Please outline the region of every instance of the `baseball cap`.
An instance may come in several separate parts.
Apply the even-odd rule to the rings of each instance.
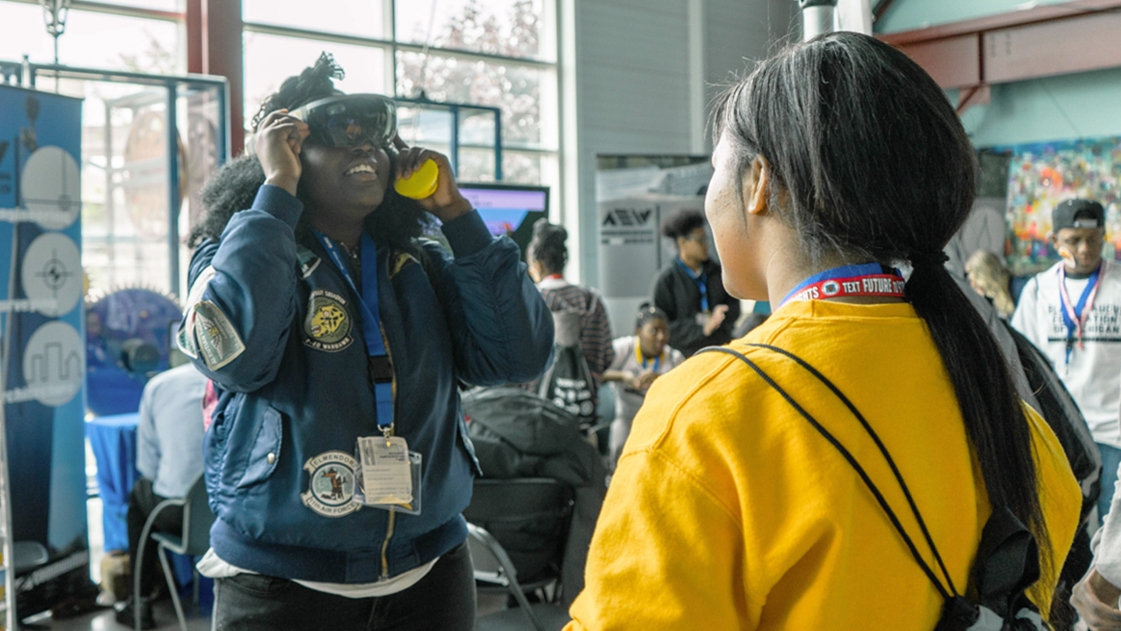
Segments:
[[[1067,201],[1055,206],[1055,210],[1051,212],[1051,230],[1059,231],[1065,228],[1101,228],[1105,223],[1105,207],[1091,199],[1067,199]]]
[[[1054,207],[1052,214],[1052,223],[1054,231],[1071,228],[1098,228],[1104,226],[1104,207],[1096,201],[1085,199],[1069,199]]]

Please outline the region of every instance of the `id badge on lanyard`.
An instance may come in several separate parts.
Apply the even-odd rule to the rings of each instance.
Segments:
[[[422,461],[420,453],[410,451],[405,437],[393,436],[394,422],[393,389],[392,373],[389,369],[388,352],[381,336],[376,245],[368,234],[363,233],[361,240],[362,288],[357,286],[335,244],[318,230],[316,235],[351,288],[360,298],[359,303],[363,333],[369,357],[374,388],[377,423],[382,436],[366,436],[358,438],[355,450],[360,464],[355,496],[364,505],[416,514],[420,514],[420,472]]]
[[[356,494],[360,502],[369,506],[416,515],[421,514],[421,472],[422,458],[421,453],[410,451],[404,436],[369,436],[359,438],[357,450],[360,464],[358,488]]]

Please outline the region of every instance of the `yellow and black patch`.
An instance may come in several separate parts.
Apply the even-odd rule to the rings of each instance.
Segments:
[[[321,289],[312,291],[304,324],[305,339],[304,344],[309,347],[320,351],[335,352],[345,349],[354,341],[351,335],[352,319],[346,308],[346,299],[335,293]]]

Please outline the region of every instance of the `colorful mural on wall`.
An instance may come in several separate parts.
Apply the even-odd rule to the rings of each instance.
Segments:
[[[1003,148],[1012,153],[1009,171],[1007,262],[1013,274],[1020,275],[1033,274],[1051,265],[1059,259],[1047,239],[1051,229],[1051,213],[1054,206],[1067,199],[1077,197],[1095,199],[1106,208],[1106,245],[1102,256],[1121,260],[1121,136],[1073,141],[1061,141]]]

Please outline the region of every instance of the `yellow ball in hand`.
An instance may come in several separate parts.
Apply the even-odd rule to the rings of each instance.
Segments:
[[[424,199],[434,194],[437,189],[439,169],[434,160],[428,159],[410,177],[397,179],[394,184],[394,188],[400,195],[413,199]]]

